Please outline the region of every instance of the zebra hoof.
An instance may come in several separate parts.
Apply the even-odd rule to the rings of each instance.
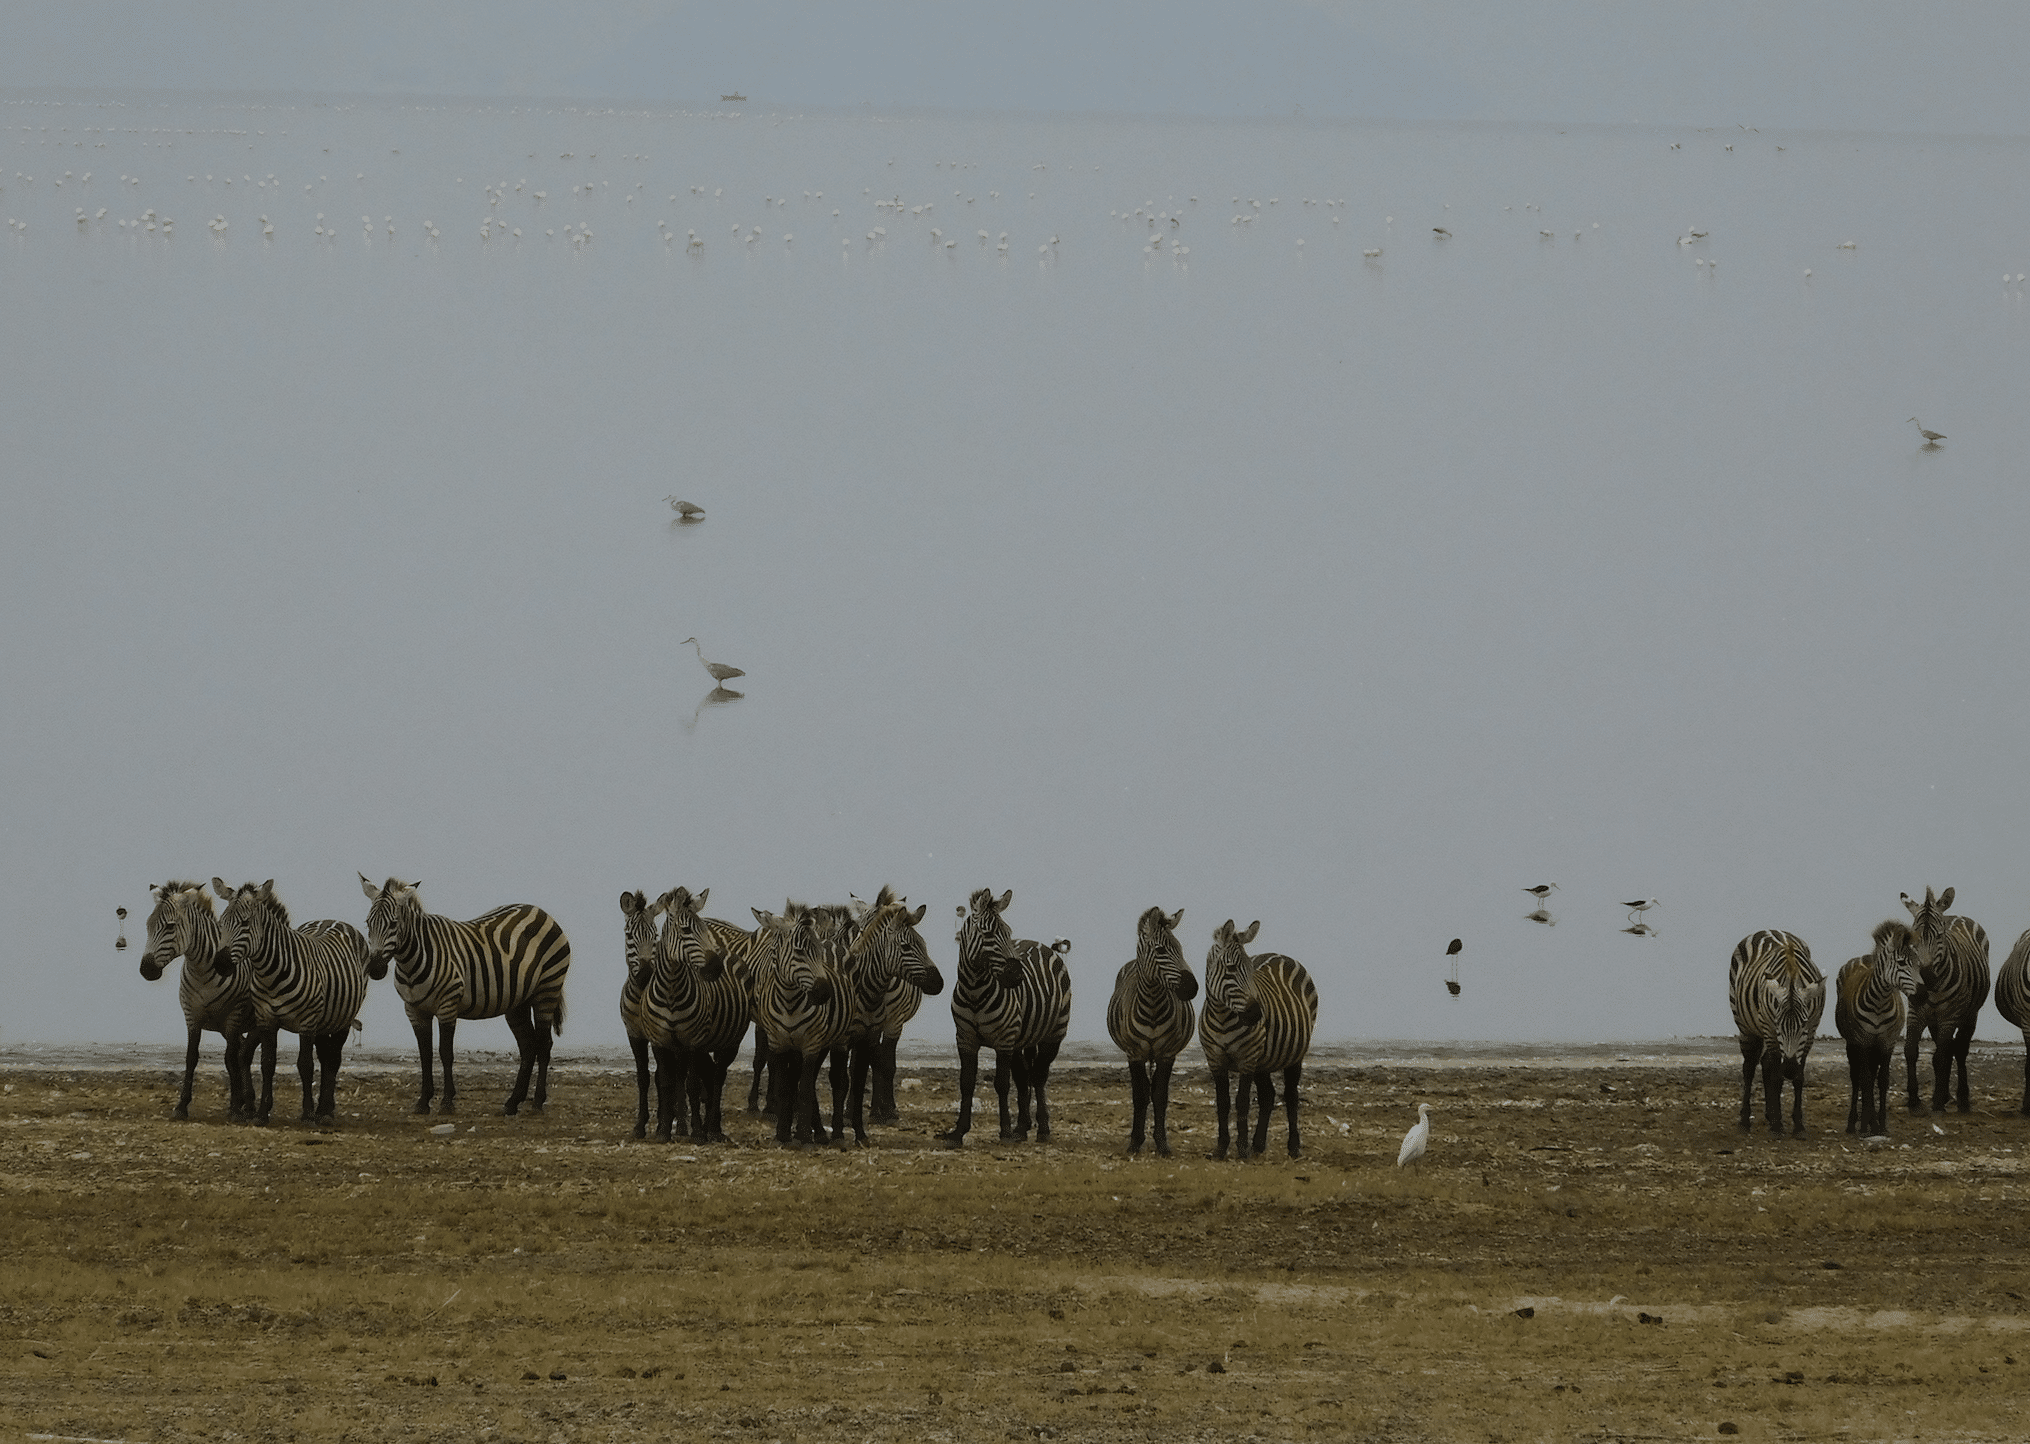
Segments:
[[[1302,1153],[1301,1145],[1293,1141],[1288,1147],[1288,1156],[1292,1159],[1300,1158]]]
[[[189,1116],[187,1107],[179,1106],[173,1111],[173,1116],[176,1120],[183,1121],[187,1121]]]
[[[1156,1149],[1157,1155],[1162,1158],[1169,1158],[1173,1156],[1172,1150],[1166,1145],[1158,1145]]]
[[[633,1130],[633,1136],[637,1139],[645,1139],[647,1132],[645,1123],[638,1123]]]

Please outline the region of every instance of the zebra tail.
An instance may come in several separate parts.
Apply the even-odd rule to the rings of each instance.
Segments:
[[[563,1031],[565,1015],[565,998],[560,991],[553,1020],[553,1036],[561,1036]]]

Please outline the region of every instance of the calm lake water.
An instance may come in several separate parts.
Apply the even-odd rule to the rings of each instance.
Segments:
[[[174,987],[135,976],[148,884],[172,876],[273,879],[297,917],[365,918],[355,872],[423,880],[426,905],[459,917],[514,899],[550,907],[575,941],[567,1045],[617,1044],[621,890],[710,887],[714,915],[895,886],[931,909],[923,931],[949,970],[953,908],[975,887],[1012,888],[1018,934],[1073,939],[1074,1037],[1104,1044],[1104,1002],[1144,907],[1181,908],[1193,961],[1228,916],[1312,968],[1325,1038],[1599,1039],[1725,1033],[1727,952],[1758,926],[1801,932],[1829,974],[1908,891],[1951,884],[2003,953],[2024,924],[2026,485],[2030,141],[1747,132],[898,117],[94,96],[0,102],[0,281],[12,344],[0,349],[5,857],[18,884],[5,1039],[176,1041]],[[369,1045],[407,1038],[391,985],[366,1010]],[[747,674],[718,706],[686,637]],[[1659,937],[1629,937],[1623,901],[1647,896]],[[1450,937],[1464,937],[1456,1001],[1442,987]],[[507,1046],[499,1023],[468,1025],[469,1046]],[[705,507],[702,524],[674,523],[669,493]],[[1555,928],[1522,920],[1546,881]],[[915,1027],[950,1040],[936,1001]],[[1923,450],[1911,414],[1950,439]],[[113,952],[115,904],[136,947]]]

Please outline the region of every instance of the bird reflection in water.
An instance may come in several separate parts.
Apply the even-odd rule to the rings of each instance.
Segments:
[[[1546,909],[1540,906],[1535,910],[1524,915],[1524,920],[1548,926],[1556,926],[1556,920]]]
[[[116,950],[124,950],[129,946],[124,934],[124,923],[127,916],[127,909],[123,906],[118,906],[116,910],[116,916],[119,921],[118,935],[115,943]]]
[[[718,685],[703,695],[694,711],[693,717],[685,726],[686,732],[694,732],[702,713],[706,708],[726,705],[744,699],[745,693]]]

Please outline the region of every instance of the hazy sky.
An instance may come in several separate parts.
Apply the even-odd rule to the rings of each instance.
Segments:
[[[1251,117],[1335,117],[1768,126],[1987,134],[2030,133],[2030,7],[2006,3],[1577,3],[1444,0],[1415,4],[1080,0],[992,3],[553,3],[261,0],[136,5],[121,0],[0,3],[0,86],[106,86],[200,90],[604,97],[704,103],[735,89],[766,105],[916,107]]]
[[[622,888],[711,887],[715,915],[895,884],[929,907],[932,953],[951,963],[951,909],[975,887],[1013,888],[1019,935],[1074,939],[1075,1036],[1092,1040],[1142,907],[1183,908],[1189,954],[1228,916],[1314,969],[1327,1037],[1632,1038],[1725,1032],[1725,956],[1753,928],[1799,930],[1832,972],[1907,889],[1952,884],[2003,955],[2030,917],[2018,842],[2030,795],[2018,650],[2026,622],[2030,220],[2022,10],[1973,7],[1042,6],[80,6],[5,6],[0,26],[0,286],[18,344],[0,349],[1,860],[26,898],[1,961],[5,1040],[176,1040],[173,984],[145,985],[111,944],[111,909],[167,877],[273,878],[299,919],[365,917],[354,869],[423,881],[427,907],[463,918],[508,900],[549,906],[574,938],[570,1042],[616,1042]],[[689,634],[750,675],[737,705],[709,707]],[[662,99],[659,105],[399,101],[412,92]],[[365,1012],[373,1044],[404,1039],[393,989],[377,985]],[[1657,939],[1628,938],[1619,902],[1660,895]],[[1524,885],[1556,881],[1555,930],[1523,922]],[[1534,121],[1534,126],[1357,124],[1331,115]],[[1438,987],[1450,936],[1468,939],[1458,1001]],[[709,508],[704,527],[671,526],[669,490]],[[1912,412],[1951,441],[1920,451]]]

